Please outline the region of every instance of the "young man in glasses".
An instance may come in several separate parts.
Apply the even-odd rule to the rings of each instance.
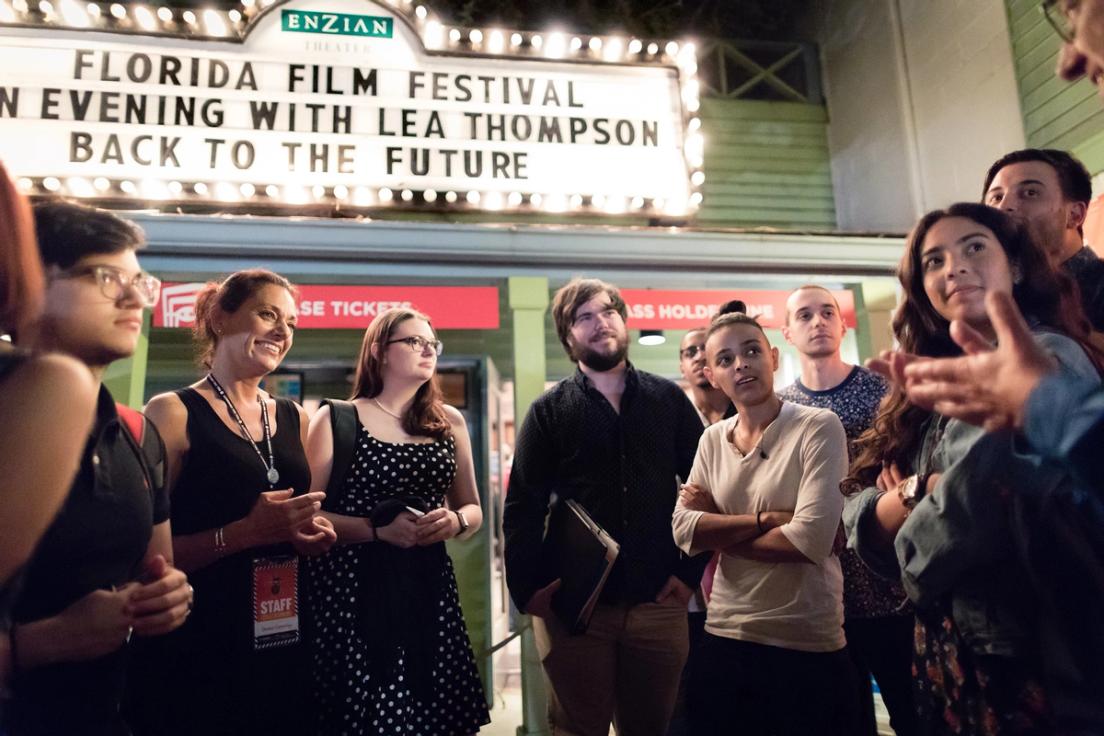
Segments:
[[[61,511],[45,534],[26,571],[22,593],[16,604],[11,637],[14,671],[7,727],[11,735],[71,733],[112,736],[129,732],[120,714],[130,636],[155,636],[178,628],[190,610],[193,593],[183,573],[173,567],[168,499],[164,489],[160,439],[151,423],[140,422],[141,439],[124,422],[109,391],[101,385],[96,416],[79,471]],[[141,230],[108,212],[53,200],[35,207],[35,224],[47,280],[45,306],[40,321],[19,340],[27,348],[67,353],[86,364],[98,382],[111,362],[133,355],[142,328],[143,310],[155,304],[161,287],[157,279],[142,271],[135,253],[144,244]]]
[[[635,369],[628,360],[627,308],[616,287],[596,279],[575,279],[559,290],[553,299],[552,312],[558,336],[578,370],[535,401],[519,432],[503,519],[507,584],[520,611],[532,615],[535,639],[550,686],[550,714],[555,733],[583,736],[608,736],[611,719],[622,736],[663,736],[670,720],[688,647],[686,608],[693,590],[698,584],[708,557],[687,558],[675,547],[670,526],[679,480],[690,471],[703,425],[684,393],[673,382]],[[585,633],[573,634],[550,608],[564,571],[561,551],[541,548],[552,496],[560,502],[575,500],[621,545],[618,556]]]

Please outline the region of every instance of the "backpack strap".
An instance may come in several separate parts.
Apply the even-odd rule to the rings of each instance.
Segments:
[[[337,507],[344,490],[344,481],[354,457],[357,428],[359,421],[355,405],[349,401],[333,399],[324,399],[321,403],[330,407],[330,416],[333,439],[333,460],[323,508],[332,509]]]
[[[117,401],[115,407],[121,423],[129,432],[136,445],[140,447],[144,439],[145,431],[145,417],[141,412]]]
[[[143,413],[116,401],[116,409],[121,426],[125,428],[125,432],[139,460],[149,490],[152,494],[163,486],[165,478],[165,449],[159,434],[155,431],[147,431],[148,421]]]

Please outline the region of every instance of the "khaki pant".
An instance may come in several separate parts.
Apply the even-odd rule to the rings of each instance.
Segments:
[[[674,707],[680,677],[688,652],[686,607],[645,603],[634,605],[597,605],[586,634],[571,636],[557,619],[533,618],[534,634],[549,685],[550,717],[555,736],[608,736],[611,719],[619,736],[664,736]]]

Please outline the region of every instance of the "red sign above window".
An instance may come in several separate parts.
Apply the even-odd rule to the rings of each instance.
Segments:
[[[342,328],[365,329],[379,313],[394,307],[404,307],[416,309],[427,314],[436,329],[497,329],[499,325],[499,297],[497,287],[374,286],[324,285],[300,285],[298,328],[335,329]],[[153,316],[153,327],[192,327],[195,317],[195,297],[203,283],[165,283],[162,289],[160,303]]]
[[[640,289],[622,289],[621,294],[628,307],[628,326],[633,329],[662,329],[683,330],[707,325],[721,304],[733,299],[741,299],[747,304],[749,315],[757,317],[760,324],[766,328],[781,328],[785,322],[785,303],[791,291],[757,290],[687,291]],[[833,290],[845,323],[850,329],[856,326],[854,299],[851,290]]]

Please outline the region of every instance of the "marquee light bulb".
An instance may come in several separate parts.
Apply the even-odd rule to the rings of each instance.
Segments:
[[[157,11],[157,15],[158,19],[165,23],[170,23],[173,19],[173,14],[171,9],[167,7],[160,7]]]
[[[583,44],[581,38],[577,37],[572,37],[570,44],[570,49],[573,51],[578,51],[582,48]]]
[[[458,198],[456,192],[452,191],[448,191],[445,195],[446,202],[450,203],[455,203]]]
[[[280,191],[278,186],[270,184],[265,187],[265,195],[270,198],[274,199],[278,199],[280,196]]]
[[[510,43],[512,47],[517,47],[521,45],[523,39],[521,34],[516,32],[511,34],[510,39]]]
[[[315,185],[311,191],[314,199],[319,200],[324,199],[326,195],[326,190],[324,186],[320,185]]]
[[[470,30],[469,37],[470,41],[473,45],[477,45],[482,43],[483,39],[483,32],[477,29]]]
[[[55,177],[47,177],[43,179],[42,186],[47,190],[53,192],[59,191],[61,187],[61,182]]]
[[[535,193],[530,196],[530,203],[532,207],[540,207],[543,203],[543,196],[539,193]]]
[[[676,56],[679,50],[679,46],[677,42],[673,41],[669,41],[665,46],[664,50],[667,55],[672,57]]]
[[[428,203],[432,203],[436,201],[438,196],[435,190],[430,189],[423,192],[423,197],[424,201]]]
[[[48,0],[41,0],[38,5],[40,12],[44,15],[49,16],[54,14],[54,9],[52,3]]]
[[[148,32],[157,29],[157,21],[152,11],[146,5],[138,5],[133,8],[133,13],[135,20],[141,29]]]
[[[348,189],[345,185],[337,184],[333,189],[333,194],[335,198],[342,201],[348,199],[349,193]]]
[[[193,185],[193,191],[198,195],[206,197],[209,191],[207,184],[204,182],[195,182]]]
[[[648,55],[654,56],[658,53],[659,49],[659,45],[653,42],[648,45],[647,50]]]
[[[110,11],[113,17],[120,20],[124,19],[126,16],[126,8],[121,4],[117,3],[113,3],[110,7]]]
[[[194,26],[197,22],[197,18],[194,12],[190,10],[185,10],[182,14],[182,19],[187,23]]]
[[[66,188],[71,195],[78,197],[90,197],[94,195],[94,189],[87,179],[80,177],[71,177],[66,180]]]
[[[128,180],[124,180],[119,183],[121,191],[129,195],[133,195],[137,192],[137,188],[133,181]]]
[[[13,23],[16,21],[16,15],[14,9],[5,1],[0,0],[0,22]]]
[[[699,187],[703,185],[705,181],[705,175],[703,171],[698,170],[693,173],[691,177],[691,181],[694,186]]]
[[[508,204],[512,207],[518,207],[522,204],[523,200],[523,195],[519,192],[511,192],[508,196],[507,200]]]
[[[616,36],[610,38],[605,45],[605,49],[603,55],[604,60],[612,62],[620,60],[624,47],[624,40]]]
[[[255,185],[251,183],[247,182],[240,185],[239,189],[242,196],[246,198],[251,198],[255,195],[256,191]]]
[[[390,202],[393,198],[393,194],[392,190],[386,187],[384,187],[378,190],[378,198],[380,202]]]
[[[543,44],[543,40],[542,36],[538,34],[534,34],[530,39],[530,45],[535,49],[540,49]]]
[[[20,177],[17,183],[21,191],[26,192],[32,191],[34,187],[34,183],[32,179],[25,177]]]
[[[309,200],[309,196],[304,187],[292,185],[286,185],[283,190],[284,201],[289,204],[299,205],[306,204]]]
[[[168,190],[175,196],[180,196],[183,190],[183,185],[178,181],[172,181],[168,183]]]
[[[472,205],[478,205],[481,198],[479,192],[473,190],[468,192],[467,193],[465,198],[468,203]]]
[[[168,189],[162,181],[154,179],[143,179],[141,183],[141,189],[142,195],[148,199],[155,200],[161,200],[168,199],[169,195]]]
[[[643,46],[642,42],[638,39],[632,39],[629,44],[628,47],[629,54],[634,55],[638,54],[642,51]]]
[[[413,200],[414,196],[413,192],[408,189],[403,189],[400,194],[401,199],[405,202],[410,202]]]
[[[490,32],[488,42],[488,49],[491,53],[498,54],[502,53],[505,48],[505,36],[501,31],[495,30]]]
[[[444,35],[444,28],[437,20],[430,20],[425,24],[424,40],[427,47],[436,49],[442,47]]]
[[[75,0],[60,0],[59,5],[61,15],[65,23],[73,27],[86,28],[92,24],[88,12]]]
[[[241,13],[236,9],[231,9],[227,14],[228,19],[235,24],[239,23],[242,19]]]
[[[695,192],[689,197],[689,202],[690,206],[697,208],[702,204],[703,200],[703,195],[699,192]]]
[[[560,58],[564,56],[566,47],[566,40],[562,33],[553,33],[548,35],[548,41],[545,47],[544,53],[547,58]]]
[[[354,204],[361,207],[371,206],[374,202],[374,195],[371,189],[367,187],[361,186],[355,188],[353,198]]]
[[[504,206],[504,198],[502,194],[498,192],[489,192],[484,199],[483,207],[488,210],[495,211],[501,210]]]
[[[232,201],[238,199],[239,193],[237,189],[227,182],[218,182],[215,187],[215,194],[216,198],[222,201]]]
[[[225,36],[229,32],[225,22],[220,14],[213,9],[205,9],[202,14],[203,22],[208,34],[212,36]]]
[[[462,35],[459,29],[455,28],[451,28],[449,32],[449,40],[454,43],[458,43],[461,39]]]
[[[425,6],[419,4],[415,9],[415,13],[416,17],[423,20],[427,18],[428,12]]]
[[[111,185],[110,181],[104,177],[98,177],[93,181],[93,185],[97,191],[102,192],[106,192],[110,189]]]

